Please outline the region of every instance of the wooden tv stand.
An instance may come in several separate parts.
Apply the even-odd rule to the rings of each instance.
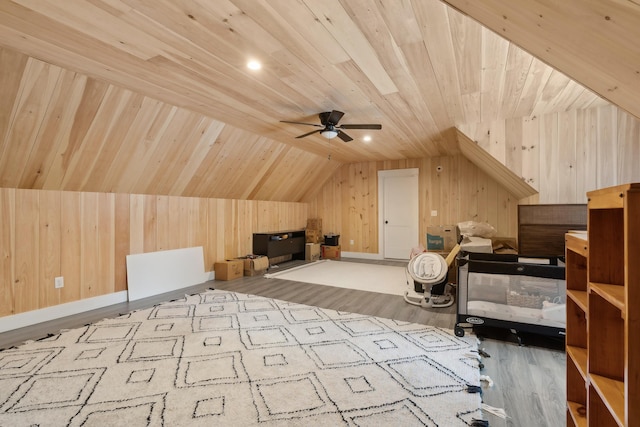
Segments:
[[[291,259],[305,259],[305,230],[295,230],[291,231],[284,231],[265,233],[253,233],[253,253],[257,255],[264,255],[268,257],[271,264],[279,259],[291,255]]]

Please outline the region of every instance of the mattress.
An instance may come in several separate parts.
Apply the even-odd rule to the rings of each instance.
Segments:
[[[565,304],[553,304],[541,309],[537,309],[483,301],[468,301],[466,314],[474,316],[535,325],[565,328]]]

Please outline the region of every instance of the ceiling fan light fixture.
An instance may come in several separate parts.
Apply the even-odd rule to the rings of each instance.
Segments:
[[[293,121],[282,120],[279,122],[286,123],[313,126],[317,128],[321,128],[296,136],[296,139],[307,137],[307,136],[319,133],[326,139],[330,140],[339,137],[342,141],[347,142],[353,141],[353,138],[343,131],[343,129],[361,129],[380,130],[383,126],[380,124],[349,124],[337,125],[344,114],[344,113],[333,109],[332,111],[319,113],[320,124],[312,123],[308,123]]]
[[[331,139],[335,138],[338,134],[338,131],[329,129],[327,129],[320,132],[323,137],[327,139]]]

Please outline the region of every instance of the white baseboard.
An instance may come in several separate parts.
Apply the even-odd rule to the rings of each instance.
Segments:
[[[342,251],[341,255],[342,257],[351,258],[365,259],[380,260],[384,259],[382,255],[382,254],[367,253],[351,252]]]
[[[127,291],[122,291],[114,293],[85,299],[27,312],[21,313],[0,318],[0,333],[40,323],[45,322],[88,311],[127,301]]]

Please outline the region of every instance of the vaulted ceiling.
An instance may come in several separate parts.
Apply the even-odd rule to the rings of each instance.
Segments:
[[[566,0],[562,2],[519,0],[188,0],[2,0],[0,10],[0,187],[14,187],[299,201],[308,199],[331,172],[344,163],[426,157],[453,154],[457,149],[455,126],[587,108],[613,102],[640,118],[640,5],[628,0]],[[283,120],[318,123],[318,113],[335,109],[346,113],[340,123],[381,123],[380,131],[348,130],[354,141],[328,140],[317,134],[300,139],[294,138],[315,128],[279,122]],[[263,68],[255,72],[245,66],[250,59],[260,60]],[[365,134],[373,136],[370,142],[362,141]]]

